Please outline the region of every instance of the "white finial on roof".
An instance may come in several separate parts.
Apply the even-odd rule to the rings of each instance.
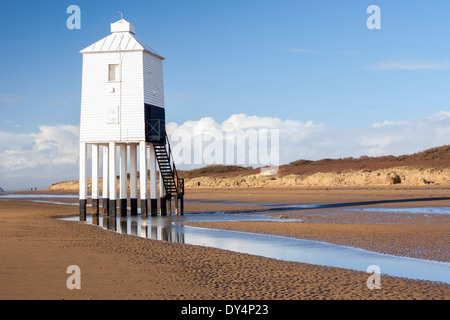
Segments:
[[[121,15],[121,20],[111,24],[111,32],[114,33],[125,32],[129,32],[133,34],[135,34],[136,30],[135,26],[124,19],[120,10],[119,12]]]
[[[123,16],[122,11],[118,10],[118,14],[119,12],[121,16],[121,20],[123,20]]]

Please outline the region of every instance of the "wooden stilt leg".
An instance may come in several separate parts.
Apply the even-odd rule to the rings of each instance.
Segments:
[[[87,143],[80,143],[80,161],[79,184],[79,196],[80,202],[79,200],[80,221],[86,221],[86,213],[87,191],[87,165],[86,167],[87,161]]]

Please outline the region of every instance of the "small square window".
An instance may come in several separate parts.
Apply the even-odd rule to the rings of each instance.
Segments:
[[[108,81],[112,82],[117,81],[119,81],[120,77],[119,71],[120,73],[119,64],[109,64],[109,74]]]

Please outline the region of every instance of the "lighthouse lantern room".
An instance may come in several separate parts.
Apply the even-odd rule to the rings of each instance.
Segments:
[[[140,210],[142,216],[157,215],[157,171],[159,166],[160,194],[160,213],[165,216],[173,198],[175,202],[175,213],[183,213],[184,180],[179,178],[171,152],[165,129],[164,88],[163,79],[163,57],[135,36],[136,26],[123,19],[111,24],[111,34],[81,51],[83,55],[82,90],[80,128],[80,219],[86,219],[86,209],[88,197],[87,178],[88,147],[91,151],[92,170],[91,183],[92,215],[98,215],[100,211],[100,162],[102,157],[102,209],[104,215],[116,216],[116,208],[120,207],[120,215],[124,216],[128,215],[128,199],[131,215],[138,215],[138,188],[140,195]],[[117,188],[117,171],[119,171],[119,188]]]

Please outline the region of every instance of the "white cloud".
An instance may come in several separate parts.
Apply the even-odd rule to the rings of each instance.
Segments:
[[[398,126],[398,125],[407,123],[407,121],[402,122],[398,122],[385,120],[386,121],[380,122],[376,122],[371,125],[372,128],[381,128],[385,127]]]
[[[409,154],[425,149],[450,143],[450,112],[443,111],[426,118],[404,121],[387,121],[375,123],[365,128],[334,128],[310,121],[305,122],[294,120],[283,120],[278,118],[251,116],[240,114],[233,115],[222,123],[217,123],[213,118],[205,118],[198,121],[188,121],[180,125],[173,123],[168,123],[168,131],[170,135],[178,129],[185,130],[184,134],[193,136],[195,132],[214,130],[220,132],[222,140],[227,130],[241,129],[245,130],[252,129],[258,130],[263,128],[270,129],[275,129],[279,131],[279,140],[280,164],[286,163],[300,159],[308,159],[315,160],[324,158],[357,157],[364,155],[375,156]],[[174,136],[171,143],[175,145],[181,140]]]
[[[436,121],[444,120],[450,117],[450,112],[445,111],[441,111],[431,116],[429,119]]]
[[[374,65],[367,68],[371,70],[386,71],[394,71],[398,70],[403,71],[432,70],[450,70],[450,61],[445,61],[437,62],[439,61],[419,60],[400,61],[392,60],[387,60],[383,61],[379,61]]]
[[[354,129],[342,129],[326,128],[330,132],[326,137],[322,133],[318,134],[328,151],[328,155],[324,155],[322,151],[316,148],[310,154],[312,159],[318,159],[324,156],[329,157],[343,157],[350,156],[357,157],[363,155],[376,156],[410,154],[415,152],[433,147],[450,144],[450,112],[443,111],[429,117],[419,119],[404,121],[385,121],[381,123],[375,123],[366,128]],[[340,150],[345,150],[345,152],[340,152]]]
[[[26,134],[16,134],[0,132],[0,186],[9,190],[14,189],[21,190],[36,187],[42,188],[53,182],[63,179],[76,178],[78,167],[78,148],[79,130],[77,126],[64,125],[59,126],[40,126],[39,132]]]
[[[181,125],[174,123],[168,123],[167,130],[172,142],[174,152],[177,162],[186,165],[190,168],[212,163],[208,161],[218,160],[214,163],[227,164],[250,165],[254,166],[263,165],[279,165],[279,156],[288,157],[306,137],[322,129],[322,125],[315,124],[311,121],[305,122],[268,117],[250,116],[243,114],[234,114],[220,124],[213,119],[209,117],[194,121],[187,121]],[[232,145],[234,150],[231,156],[233,160],[229,160],[230,152],[226,150],[228,140],[228,146]],[[281,151],[274,154],[275,147]],[[263,142],[267,148],[267,152],[262,146]],[[212,149],[220,153],[218,156]]]

